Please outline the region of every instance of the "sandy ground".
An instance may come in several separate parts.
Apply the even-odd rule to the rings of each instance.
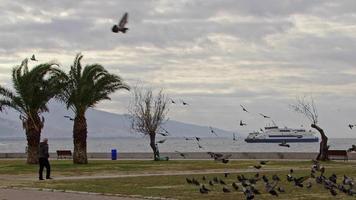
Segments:
[[[119,197],[98,195],[82,194],[78,194],[59,192],[52,192],[40,191],[26,190],[4,189],[0,189],[0,200],[22,200],[27,199],[32,200],[141,200],[143,199],[124,197]]]

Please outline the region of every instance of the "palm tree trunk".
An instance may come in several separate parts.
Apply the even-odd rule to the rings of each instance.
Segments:
[[[27,142],[27,149],[26,147],[27,153],[27,164],[38,164],[39,160],[38,156],[39,150],[39,145],[41,137],[41,127],[42,127],[40,123],[41,123],[38,116],[34,116],[32,117],[36,119],[27,119],[25,127]],[[36,121],[38,121],[37,125],[36,122]]]
[[[153,151],[154,156],[154,160],[158,160],[159,158],[159,154],[158,147],[156,145],[155,138],[156,134],[155,133],[151,133],[153,134],[150,134],[150,145]]]
[[[86,164],[88,163],[87,156],[87,125],[85,116],[84,115],[78,115],[75,117],[73,131],[73,140],[74,146],[73,159],[73,163],[76,164]]]
[[[315,129],[319,132],[321,136],[321,140],[320,144],[319,153],[316,159],[317,160],[319,160],[324,161],[329,160],[328,153],[329,146],[327,145],[328,141],[328,137],[325,134],[322,128],[321,128],[317,125],[316,124],[312,124],[311,127]]]

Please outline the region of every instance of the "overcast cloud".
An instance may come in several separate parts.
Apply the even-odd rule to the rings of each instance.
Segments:
[[[319,109],[321,126],[333,137],[356,137],[356,131],[348,130],[348,123],[356,124],[356,1],[352,0],[244,0],[221,0],[217,1],[199,0],[135,0],[126,1],[110,0],[103,1],[91,0],[73,1],[37,0],[29,1],[0,0],[0,84],[9,85],[11,68],[34,53],[41,62],[57,60],[67,71],[76,53],[82,52],[84,56],[83,63],[101,63],[112,72],[121,75],[129,84],[134,85],[139,82],[156,89],[162,88],[174,99],[183,99],[191,104],[188,108],[172,104],[169,118],[186,122],[215,126],[228,130],[241,131],[257,130],[270,122],[256,115],[243,113],[238,105],[243,104],[253,112],[269,114],[278,125],[297,127],[301,125],[309,126],[308,122],[290,109],[288,105],[294,103],[297,96],[313,95]],[[100,104],[97,108],[112,112],[126,113],[130,94],[122,91],[113,95],[113,101]],[[112,25],[117,22],[124,12],[129,12],[128,34],[115,34],[110,31]],[[237,124],[240,119],[246,121],[250,126],[241,129]]]

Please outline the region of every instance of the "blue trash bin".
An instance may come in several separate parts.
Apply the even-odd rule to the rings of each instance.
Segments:
[[[111,152],[111,160],[117,160],[117,150],[116,149],[112,149]]]

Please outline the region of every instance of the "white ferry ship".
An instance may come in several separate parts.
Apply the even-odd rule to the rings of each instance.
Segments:
[[[255,132],[249,133],[248,137],[244,140],[248,143],[273,143],[288,142],[286,143],[295,142],[302,142],[300,143],[307,142],[319,142],[319,137],[315,136],[315,132],[311,131],[312,130],[307,131],[304,129],[293,129],[285,127],[286,128],[280,128],[277,126],[268,126],[270,127],[265,127],[265,130],[261,132]]]

